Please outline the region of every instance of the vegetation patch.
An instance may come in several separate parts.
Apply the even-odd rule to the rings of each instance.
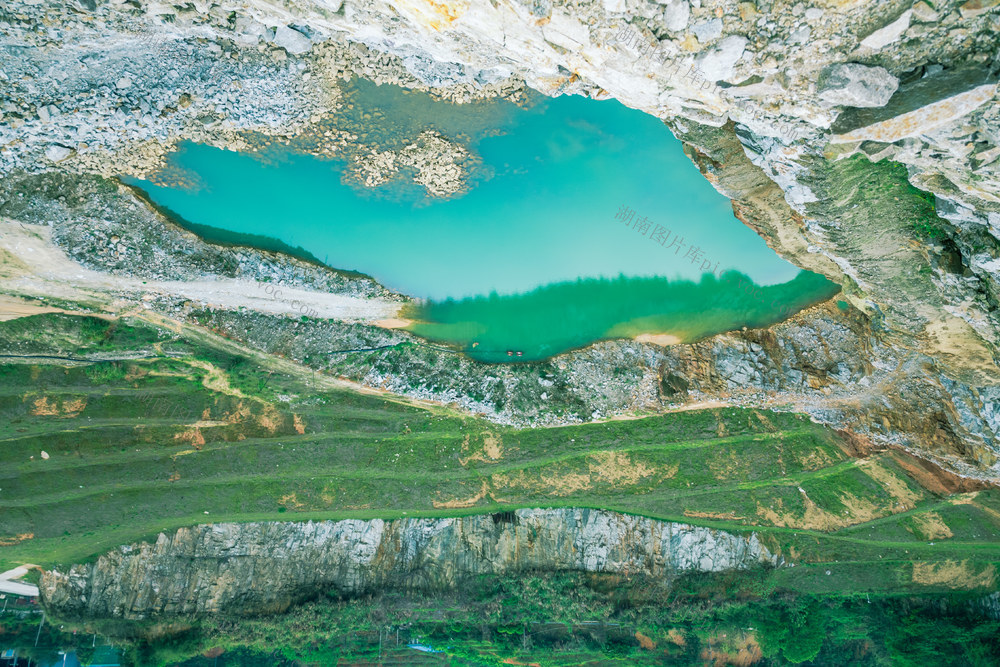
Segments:
[[[913,564],[913,581],[924,585],[940,585],[958,589],[973,589],[994,587],[996,580],[996,568],[992,563],[979,568],[968,560],[958,561],[948,560],[939,562],[919,562]]]
[[[209,617],[164,624],[151,621],[130,628],[139,634],[123,644],[126,665],[209,667],[216,656],[245,665],[421,664],[573,666],[734,665],[798,664],[920,667],[940,664],[989,665],[1000,652],[1000,622],[977,613],[969,593],[953,591],[931,596],[825,595],[793,595],[772,589],[766,569],[740,572],[686,575],[667,581],[597,574],[528,572],[517,575],[471,577],[459,590],[435,594],[386,591],[350,601],[322,592],[318,597],[279,616],[250,618]],[[78,626],[67,623],[60,643],[91,646],[91,631],[122,633],[121,625]],[[38,617],[19,624],[7,622],[13,633],[34,640]],[[407,647],[413,643],[441,652],[427,655]]]
[[[0,350],[29,345],[44,357],[0,365],[0,454],[0,510],[3,514],[2,564],[37,563],[45,567],[83,561],[124,543],[156,538],[158,532],[206,522],[406,517],[505,512],[524,507],[593,507],[756,535],[770,550],[798,566],[772,571],[773,584],[801,592],[905,590],[950,590],[950,581],[931,566],[914,578],[913,563],[978,563],[968,581],[985,586],[984,567],[1000,561],[1000,500],[993,489],[976,490],[913,463],[894,450],[864,453],[838,434],[799,415],[728,408],[686,411],[638,419],[539,429],[513,429],[441,407],[418,405],[392,396],[343,390],[336,382],[266,358],[194,329],[168,330],[141,320],[111,320],[50,312],[0,323]],[[53,410],[34,411],[24,395],[45,396]],[[89,363],[62,362],[69,356]]]

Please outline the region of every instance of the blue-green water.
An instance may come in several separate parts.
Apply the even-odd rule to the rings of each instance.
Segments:
[[[166,187],[132,179],[156,202],[189,221],[232,233],[264,235],[303,249],[333,267],[367,273],[394,290],[435,301],[499,295],[521,295],[561,283],[593,278],[578,299],[607,298],[619,325],[640,318],[661,332],[672,328],[647,307],[631,316],[621,313],[621,295],[603,288],[595,292],[593,279],[628,290],[628,281],[663,278],[700,283],[704,272],[738,271],[759,285],[789,284],[801,271],[771,251],[761,238],[735,218],[729,201],[716,192],[684,154],[680,143],[660,121],[611,101],[595,101],[577,97],[541,98],[521,107],[505,100],[455,105],[393,87],[352,82],[345,97],[352,106],[339,114],[339,123],[381,149],[402,147],[430,128],[467,147],[481,162],[472,163],[468,189],[450,198],[432,198],[404,177],[369,190],[347,178],[346,160],[316,158],[291,148],[269,149],[268,158],[186,143],[170,157],[170,172],[190,174],[195,187]],[[729,285],[712,282],[711,331],[747,324],[740,312],[720,319]],[[833,287],[822,280],[808,282],[815,294],[796,294],[796,306],[828,297]],[[565,342],[549,342],[530,356],[546,356],[567,347]],[[475,308],[480,330],[490,329],[479,300]],[[411,313],[433,326],[433,309]],[[558,328],[560,315],[547,298],[545,308]],[[746,307],[733,283],[733,308]],[[450,337],[425,329],[419,333],[445,341]],[[595,340],[593,330],[574,342],[578,345]],[[452,338],[470,352],[475,341]],[[490,347],[505,347],[502,334]],[[614,334],[602,324],[600,337]],[[770,319],[758,312],[753,323]],[[777,303],[771,321],[781,317]],[[623,207],[634,213],[623,221]]]

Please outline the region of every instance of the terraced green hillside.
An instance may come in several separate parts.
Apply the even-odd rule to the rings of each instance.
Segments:
[[[945,474],[898,451],[863,452],[856,443],[801,416],[737,409],[690,411],[640,419],[532,430],[514,430],[448,410],[354,389],[273,358],[265,359],[197,328],[178,329],[141,319],[117,320],[54,313],[0,322],[0,413],[0,566],[28,562],[42,565],[75,562],[166,529],[195,523],[244,520],[447,515],[539,506],[592,506],[732,530],[757,530],[766,545],[800,566],[775,570],[775,582],[802,591],[886,591],[963,588],[994,589],[1000,553],[1000,492]]]

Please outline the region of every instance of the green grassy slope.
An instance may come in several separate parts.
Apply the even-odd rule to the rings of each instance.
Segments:
[[[994,588],[1000,553],[1000,494],[991,489],[973,489],[924,469],[900,452],[883,451],[859,459],[843,437],[800,416],[739,409],[691,411],[633,420],[518,431],[444,409],[417,405],[388,396],[340,388],[277,360],[261,359],[199,329],[170,330],[141,320],[117,321],[50,313],[0,324],[0,376],[0,567],[23,561],[46,565],[84,560],[122,543],[154,536],[158,531],[203,522],[465,514],[523,507],[568,506],[598,507],[738,531],[757,530],[765,544],[800,565],[772,572],[774,583],[807,592]]]

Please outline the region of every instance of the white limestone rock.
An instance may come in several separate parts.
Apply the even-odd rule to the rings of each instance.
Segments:
[[[967,116],[980,107],[994,100],[997,92],[997,84],[990,83],[925,105],[920,108],[830,137],[833,143],[850,143],[856,141],[870,140],[885,143],[893,143],[905,138],[920,136],[939,129]],[[965,143],[962,147],[968,155],[969,147]]]
[[[553,11],[548,22],[543,28],[543,33],[547,41],[569,50],[578,50],[589,44],[589,29],[577,19],[562,11]]]
[[[668,0],[664,3],[663,16],[664,22],[668,30],[675,31],[681,31],[686,29],[688,25],[690,17],[690,6],[687,0]]]
[[[811,35],[811,28],[808,26],[804,26],[791,33],[789,38],[789,42],[795,44],[803,44],[808,42]]]
[[[856,63],[843,63],[828,67],[821,71],[818,83],[818,93],[820,98],[831,106],[874,107],[884,106],[899,87],[899,80],[882,67],[872,67]]]
[[[234,30],[239,41],[254,44],[258,42],[260,38],[265,36],[267,32],[265,25],[249,17],[241,16],[236,19]]]
[[[160,535],[155,542],[123,546],[100,557],[96,563],[45,572],[40,588],[45,604],[65,612],[82,612],[95,617],[147,618],[154,615],[204,613],[260,613],[283,608],[324,588],[354,595],[395,586],[433,590],[458,586],[468,576],[540,570],[566,570],[623,574],[639,573],[658,578],[682,571],[719,571],[780,562],[752,535],[739,534],[599,510],[562,508],[518,510],[500,515],[477,515],[455,518],[247,523],[200,525]]]
[[[923,0],[915,3],[912,9],[912,18],[921,23],[932,23],[938,21],[939,17],[939,13],[927,2]]]
[[[60,110],[54,105],[47,105],[39,108],[37,112],[39,119],[43,122],[47,122],[61,114]]]
[[[275,30],[273,41],[275,45],[285,49],[288,53],[295,54],[305,53],[311,49],[312,44],[311,40],[307,36],[295,29],[285,26],[278,26]]]
[[[66,159],[75,152],[73,149],[59,144],[50,144],[45,151],[45,157],[52,162],[56,163]]]
[[[710,20],[694,25],[691,30],[695,35],[700,43],[705,44],[717,39],[722,35],[723,25],[722,19],[715,18]]]
[[[723,39],[713,47],[701,53],[696,59],[696,64],[707,80],[716,81],[728,79],[733,75],[736,63],[743,57],[747,41],[745,37],[738,35],[730,35]]]
[[[898,40],[906,31],[909,27],[913,12],[912,9],[906,11],[897,19],[888,25],[872,33],[861,42],[861,47],[877,51]]]

